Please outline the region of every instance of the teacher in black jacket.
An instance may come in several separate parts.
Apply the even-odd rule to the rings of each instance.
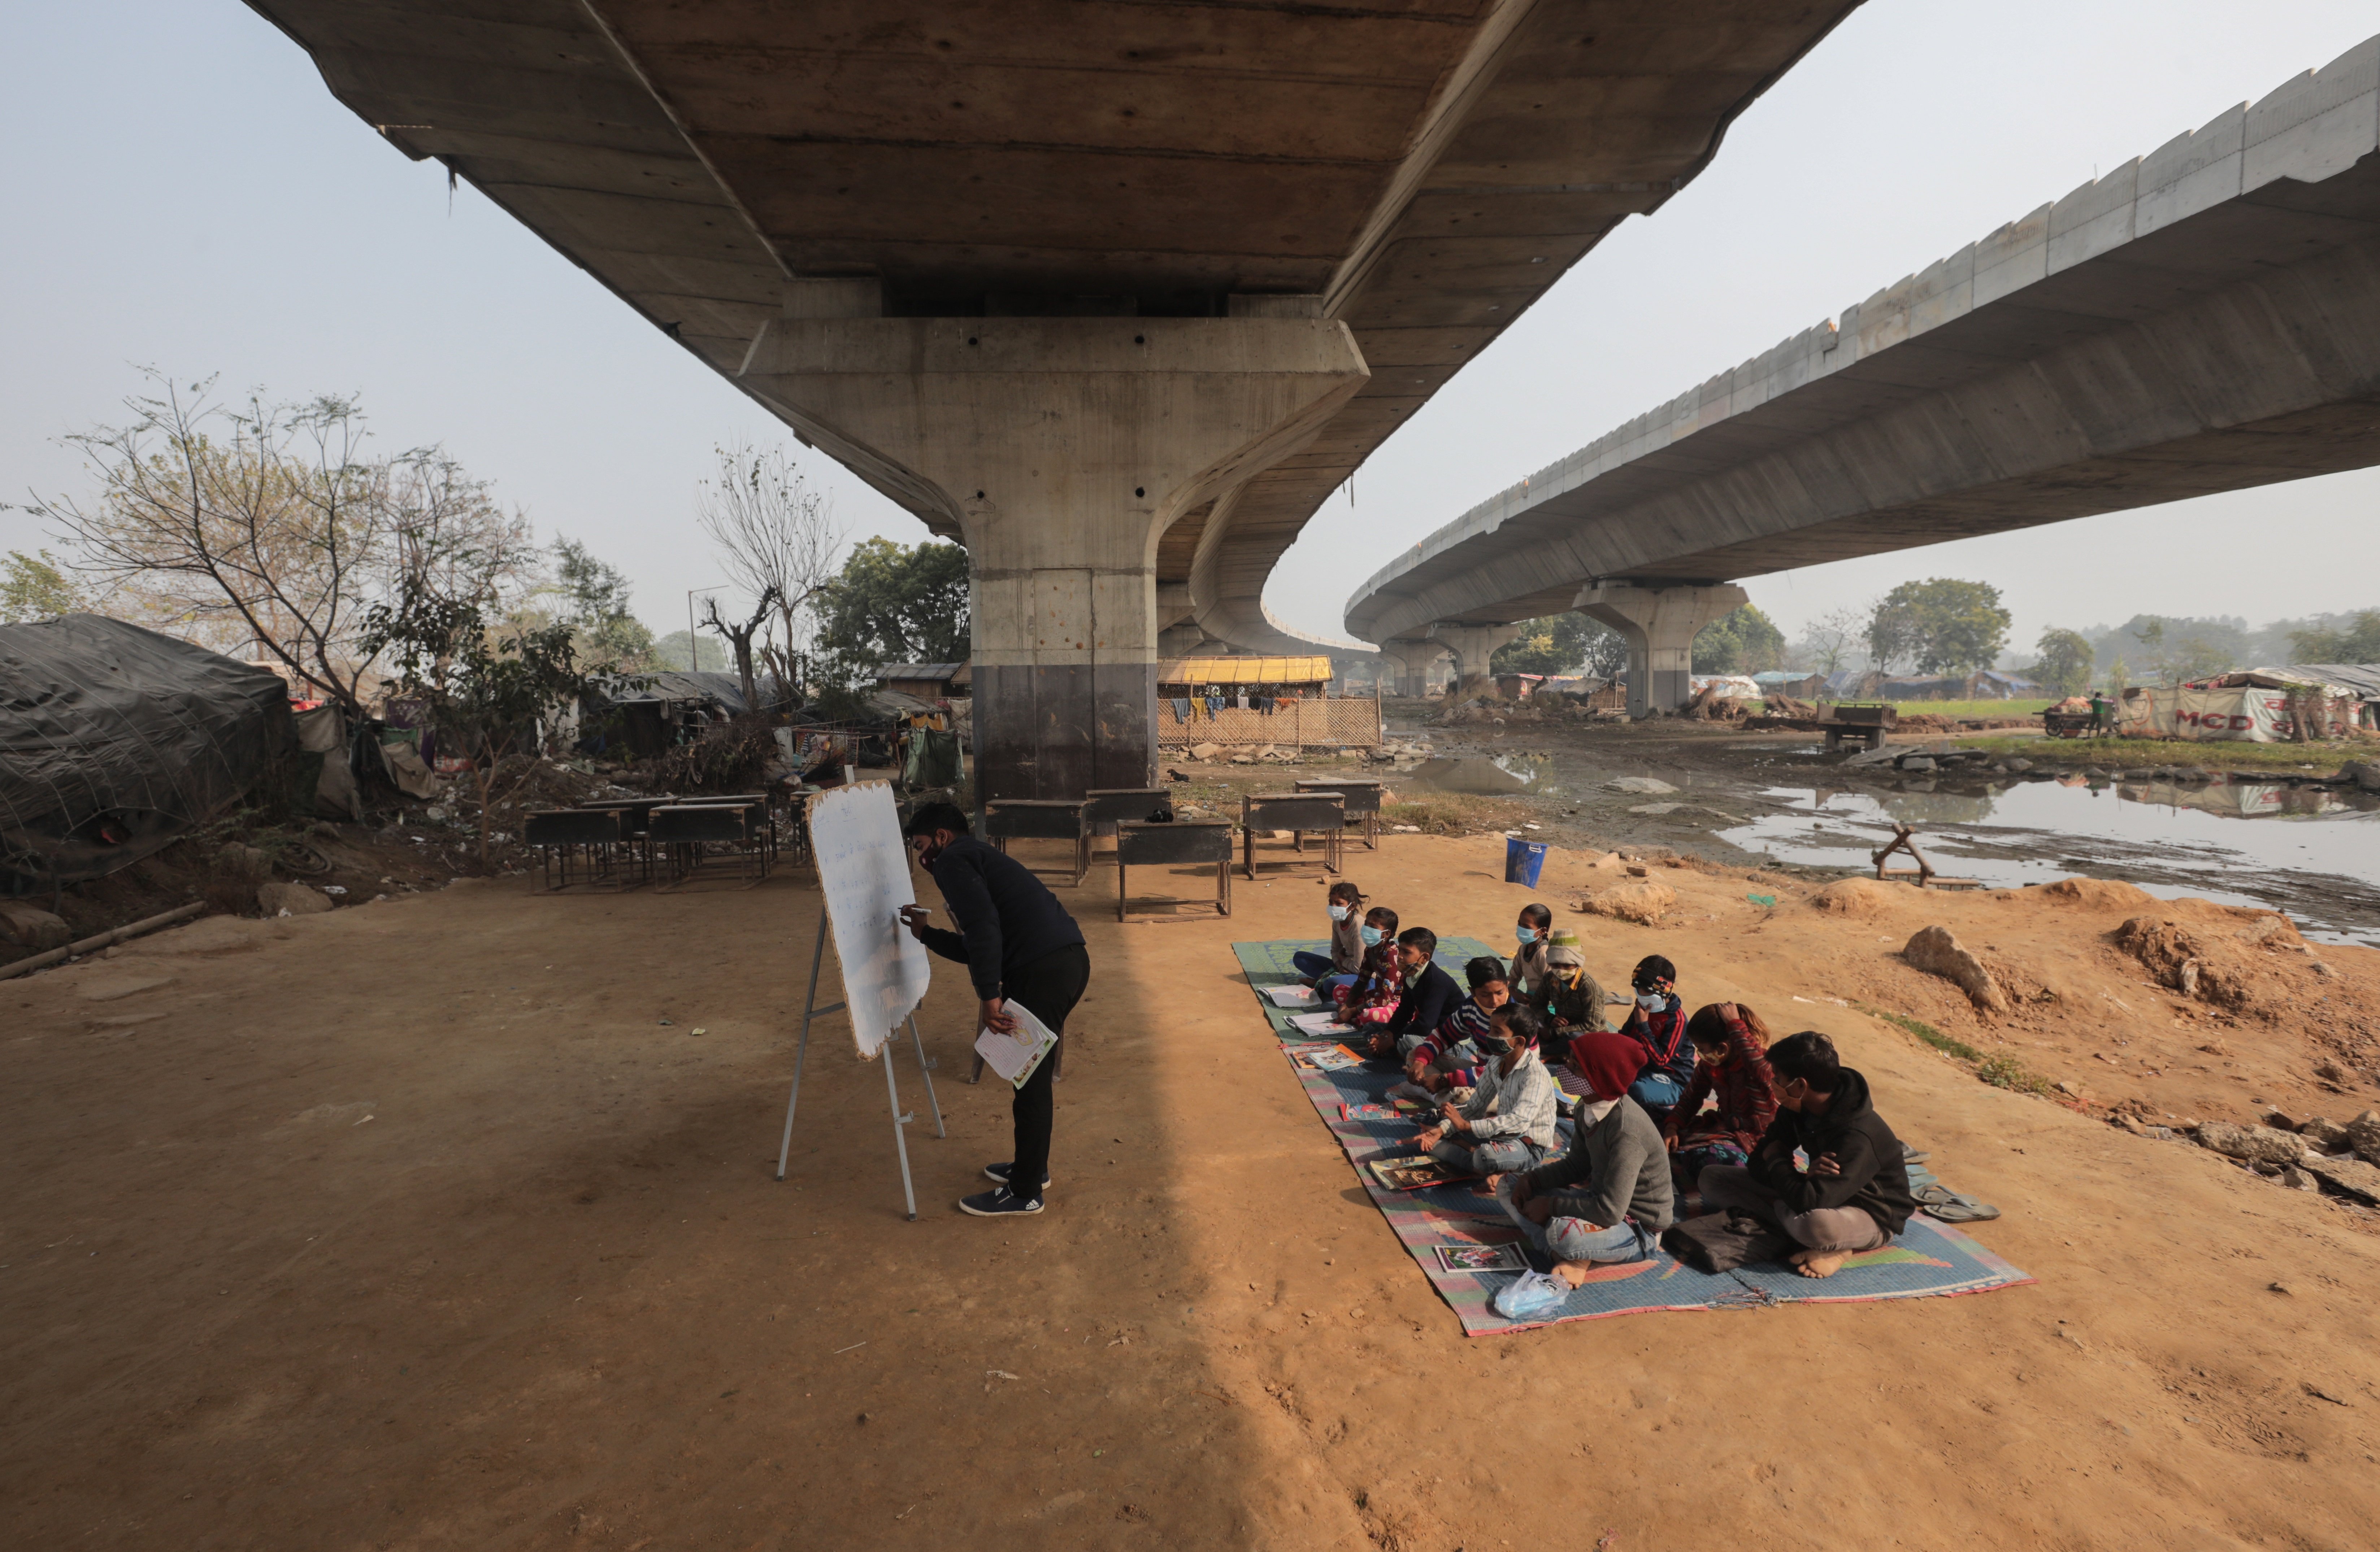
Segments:
[[[927,910],[905,906],[901,916],[914,936],[937,955],[968,964],[984,1026],[1014,1034],[1018,1023],[1004,1008],[1011,1000],[1027,1009],[1053,1034],[1062,1036],[1064,1021],[1087,988],[1088,956],[1080,928],[1049,889],[1021,864],[973,837],[965,813],[950,803],[930,803],[915,811],[905,831],[937,885],[958,928],[955,932],[927,926]],[[1053,1049],[1015,1093],[1013,1104],[1014,1140],[1013,1160],[987,1165],[986,1173],[999,1188],[961,1199],[963,1212],[992,1218],[1041,1212],[1054,1119],[1052,1085],[1058,1054]]]

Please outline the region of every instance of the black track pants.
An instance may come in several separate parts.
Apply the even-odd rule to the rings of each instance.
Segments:
[[[1027,964],[1003,983],[1003,996],[1026,1006],[1047,1028],[1062,1037],[1065,1021],[1087,986],[1089,968],[1087,948],[1077,943],[1054,952]],[[1054,1116],[1053,1085],[1059,1052],[1054,1049],[1015,1094],[1013,1104],[1014,1135],[1011,1187],[1020,1195],[1038,1195],[1040,1180],[1048,1170]]]

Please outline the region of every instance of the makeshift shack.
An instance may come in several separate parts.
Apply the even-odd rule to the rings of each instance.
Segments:
[[[2117,704],[2116,731],[2121,736],[2203,741],[2290,742],[2298,740],[2301,713],[2316,719],[2309,733],[2314,738],[2344,736],[2368,714],[2365,703],[2352,687],[2325,684],[2308,669],[2295,667],[2236,672],[2178,686],[2132,686],[2123,690]]]
[[[966,662],[917,664],[910,663],[879,665],[872,673],[872,680],[886,690],[930,703],[971,697],[971,664]]]
[[[1332,697],[1326,694],[1333,674],[1329,656],[1305,657],[1229,656],[1161,661],[1158,669],[1158,730],[1160,746],[1184,747],[1208,742],[1226,746],[1371,747],[1381,743],[1380,704],[1377,696]]]
[[[651,758],[676,746],[684,736],[715,721],[723,721],[748,709],[738,675],[719,672],[650,670],[632,674],[600,677],[586,696],[579,717],[579,746],[589,753],[615,753],[621,746],[637,758]]]
[[[255,789],[289,782],[298,771],[299,751],[285,684],[274,673],[143,627],[91,614],[71,613],[52,621],[0,626],[0,869],[39,889],[99,878],[157,852]]]

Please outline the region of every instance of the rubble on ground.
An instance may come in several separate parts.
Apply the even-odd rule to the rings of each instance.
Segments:
[[[1677,892],[1668,886],[1646,879],[1635,879],[1596,890],[1571,903],[1571,910],[1650,926],[1658,922],[1678,902]],[[1642,864],[1630,870],[1642,872]]]

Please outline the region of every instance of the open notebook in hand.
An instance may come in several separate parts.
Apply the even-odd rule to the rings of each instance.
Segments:
[[[1056,1044],[1058,1038],[1026,1007],[1011,999],[1004,1003],[1004,1011],[1016,1021],[1016,1031],[1011,1036],[983,1026],[974,1045],[989,1067],[1014,1087],[1021,1088]]]

